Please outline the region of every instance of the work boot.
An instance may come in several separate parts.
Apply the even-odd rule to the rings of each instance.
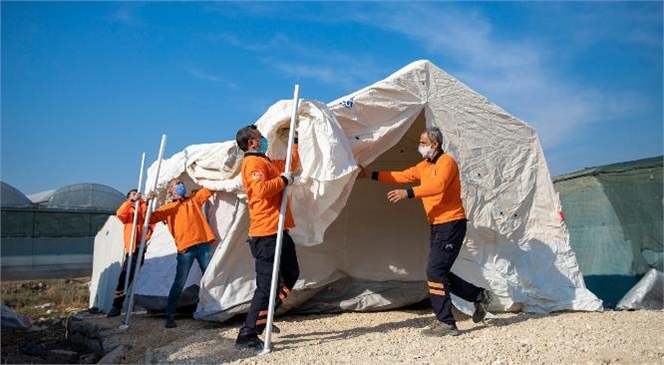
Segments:
[[[436,318],[431,325],[421,330],[420,335],[427,337],[435,337],[448,336],[446,335],[453,336],[459,336],[459,331],[456,324],[448,324],[438,321]]]
[[[483,295],[481,300],[474,303],[475,311],[472,316],[473,323],[478,323],[484,320],[486,316],[488,306],[491,301],[492,297],[492,293],[487,289],[483,289]]]
[[[235,346],[239,348],[254,348],[258,350],[263,350],[263,342],[258,336],[258,334],[255,329],[249,328],[243,326],[240,330],[236,339]]]
[[[111,307],[113,308],[108,312],[109,313],[105,316],[109,318],[119,316],[121,313],[121,309],[115,307]]]
[[[175,321],[175,315],[169,314],[166,315],[165,326],[167,328],[173,328],[177,327],[177,325]]]

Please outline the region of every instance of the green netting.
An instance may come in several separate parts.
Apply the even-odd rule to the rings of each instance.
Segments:
[[[559,192],[567,226],[570,233],[570,243],[575,252],[588,287],[609,306],[615,305],[620,298],[651,268],[663,271],[664,260],[663,238],[663,182],[662,157],[647,159],[592,168],[554,178],[554,187]]]

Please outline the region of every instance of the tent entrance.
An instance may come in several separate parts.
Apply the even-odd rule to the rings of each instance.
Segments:
[[[328,264],[338,267],[338,272],[342,278],[334,282],[298,308],[296,312],[332,312],[340,310],[361,310],[366,307],[379,305],[383,309],[396,308],[419,302],[428,297],[425,279],[430,229],[420,200],[414,199],[393,203],[386,200],[388,191],[405,186],[383,184],[367,179],[358,179],[343,210],[326,231],[323,244],[305,248],[308,253],[334,261]],[[367,170],[403,170],[422,160],[417,150],[420,135],[426,128],[423,110],[411,125],[402,138],[368,166]]]

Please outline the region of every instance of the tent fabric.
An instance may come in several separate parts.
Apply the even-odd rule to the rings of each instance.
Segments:
[[[663,184],[663,157],[650,158],[595,167],[555,177],[553,185],[560,195],[567,226],[570,232],[570,243],[577,255],[579,266],[584,274],[586,284],[608,307],[612,307],[651,269],[664,271],[664,248],[662,238],[664,233]]]
[[[31,328],[33,324],[32,320],[28,317],[22,315],[16,312],[4,303],[1,303],[1,326],[3,330],[27,330]]]
[[[648,272],[617,304],[616,309],[623,310],[650,309],[659,310],[664,309],[664,273],[655,269],[650,269]]]
[[[462,195],[469,221],[465,245],[453,268],[456,274],[496,293],[489,309],[541,313],[564,310],[602,311],[602,302],[586,288],[574,254],[569,245],[569,235],[560,217],[560,202],[555,192],[537,134],[531,127],[517,119],[427,61],[416,61],[379,82],[327,104],[312,100],[302,100],[298,112],[300,165],[295,172],[299,180],[289,191],[296,227],[290,232],[297,246],[301,275],[292,294],[277,314],[291,310],[327,312],[344,310],[369,311],[398,308],[427,299],[425,269],[427,262],[429,229],[419,200],[409,200],[393,206],[384,196],[393,187],[366,180],[356,180],[359,165],[374,169],[401,170],[420,161],[417,146],[420,133],[428,126],[438,126],[444,132],[443,148],[459,162],[462,181]],[[170,179],[180,177],[190,190],[202,186],[217,190],[206,209],[218,239],[212,262],[200,280],[199,302],[194,317],[219,322],[247,311],[254,288],[254,264],[246,242],[248,223],[246,202],[238,177],[242,157],[232,141],[192,146],[162,162],[160,174],[156,177],[157,161],[148,170],[147,185],[163,188]],[[270,142],[267,154],[272,158],[285,158],[292,101],[279,101],[254,124]],[[136,288],[137,298],[164,278],[153,274],[145,267]],[[169,294],[163,287],[161,296]]]
[[[105,313],[109,312],[112,306],[115,291],[122,266],[123,260],[123,225],[115,215],[109,216],[106,222],[96,235],[94,240],[93,257],[94,262],[91,277],[90,287],[89,308],[98,308]]]

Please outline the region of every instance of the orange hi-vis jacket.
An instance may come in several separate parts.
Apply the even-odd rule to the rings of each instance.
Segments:
[[[135,202],[129,199],[120,205],[116,212],[116,215],[120,221],[124,224],[124,253],[130,253],[131,239],[133,222],[135,211]],[[139,211],[135,228],[134,245],[132,253],[137,251],[139,245],[140,245],[143,228],[147,211],[147,205],[145,201],[141,199],[139,202]],[[150,239],[153,229],[153,225],[150,225],[146,234],[146,242]]]
[[[266,156],[260,153],[246,152],[241,166],[242,180],[246,193],[250,219],[249,232],[249,237],[259,237],[277,234],[280,211],[282,192],[286,185],[285,181],[281,177],[281,173],[285,171],[285,160],[271,160]],[[287,201],[284,229],[289,229],[295,226],[290,207],[290,201]],[[290,171],[294,170],[299,162],[299,155],[296,144],[294,144]]]
[[[202,209],[203,204],[215,193],[207,188],[203,188],[189,197],[168,203],[153,212],[150,218],[151,223],[155,223],[161,221],[165,221],[174,239],[178,252],[183,252],[188,248],[198,244],[211,242],[215,240],[215,236],[204,215]]]
[[[421,198],[428,220],[430,224],[439,224],[466,218],[461,198],[461,186],[458,166],[453,157],[443,152],[432,161],[426,159],[414,166],[400,172],[388,172],[384,171],[378,172],[377,181],[389,183],[408,183],[420,181],[420,185],[408,190],[409,197]]]

